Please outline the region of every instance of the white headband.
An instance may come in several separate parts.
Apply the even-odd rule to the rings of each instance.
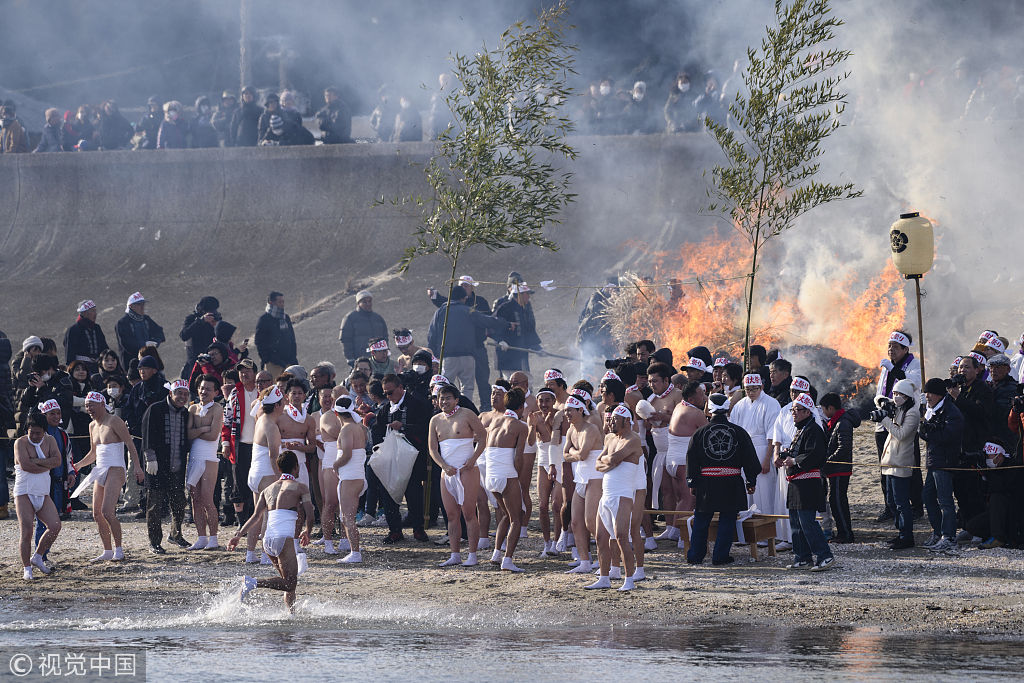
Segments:
[[[897,343],[901,345],[906,347],[910,347],[911,345],[910,339],[905,335],[898,331],[893,331],[890,335],[888,341]]]
[[[792,380],[791,386],[791,390],[803,391],[804,392],[810,391],[810,385],[808,381],[799,377],[797,377]]]
[[[746,374],[743,379],[743,384],[746,388],[746,386],[756,386],[760,387],[764,385],[760,374],[752,373],[750,374]]]

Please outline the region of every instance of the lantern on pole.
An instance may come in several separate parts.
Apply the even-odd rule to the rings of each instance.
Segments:
[[[892,224],[889,235],[892,259],[896,269],[908,279],[914,280],[916,292],[918,327],[919,357],[922,373],[922,383],[926,381],[923,335],[923,322],[921,306],[921,293],[920,278],[931,269],[934,257],[934,232],[932,223],[917,212],[901,214],[899,219]]]

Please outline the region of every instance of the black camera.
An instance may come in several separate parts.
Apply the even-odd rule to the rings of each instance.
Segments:
[[[1017,396],[1013,398],[1012,407],[1013,411],[1019,414],[1024,414],[1024,396]]]
[[[604,363],[604,367],[609,370],[613,370],[617,367],[624,364],[629,364],[634,362],[627,358],[619,358],[617,359],[606,359]]]
[[[965,375],[961,373],[957,373],[951,377],[951,382],[952,386],[961,387],[966,386],[967,382]]]
[[[201,353],[197,355],[197,361],[201,363],[207,363],[211,362],[211,356],[207,353]]]
[[[895,416],[895,404],[892,400],[884,396],[880,396],[875,400],[876,409],[870,412],[868,417],[871,422],[880,422],[887,417],[891,419]]]

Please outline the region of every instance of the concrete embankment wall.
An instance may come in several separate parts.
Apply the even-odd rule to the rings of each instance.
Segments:
[[[0,328],[17,341],[31,333],[59,337],[74,317],[74,304],[85,297],[97,300],[108,337],[129,293],[140,289],[150,301],[150,312],[174,339],[183,319],[201,295],[212,294],[221,299],[223,313],[248,335],[270,289],[285,291],[291,313],[319,303],[300,325],[300,360],[337,356],[336,328],[352,303],[345,290],[386,271],[400,259],[418,219],[388,206],[374,206],[375,200],[429,191],[421,169],[434,147],[424,143],[274,148],[10,155],[0,156],[0,293],[6,306]],[[676,246],[711,223],[695,213],[705,201],[702,171],[720,158],[717,149],[705,135],[573,138],[580,157],[572,164],[578,198],[550,234],[562,247],[556,254],[523,247],[492,254],[481,249],[468,253],[459,269],[485,281],[502,280],[514,268],[531,281],[554,278],[564,282],[598,282],[607,270],[634,265],[640,253],[632,244],[656,249]],[[422,296],[422,287],[446,279],[450,269],[441,257],[429,257],[415,264],[404,278],[380,278],[377,306],[391,325],[408,325],[425,332],[433,309]],[[554,329],[575,316],[589,292],[573,302],[574,293],[562,292],[536,304],[541,325]],[[170,366],[182,353],[175,342],[164,349]],[[501,293],[499,286],[481,287],[489,300]]]

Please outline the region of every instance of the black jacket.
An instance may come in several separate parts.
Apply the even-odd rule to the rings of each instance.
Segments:
[[[509,324],[503,319],[488,315],[472,310],[462,301],[444,303],[435,313],[428,329],[427,343],[430,349],[440,355],[442,338],[445,340],[444,357],[474,356],[478,346],[477,339],[489,330],[496,334],[501,334],[507,330]],[[444,332],[447,315],[447,333]]]
[[[205,312],[201,314],[194,312],[186,317],[179,333],[180,339],[186,343],[186,359],[184,367],[191,369],[195,362],[198,354],[206,351],[213,342],[216,329],[203,319]]]
[[[234,112],[231,121],[230,128],[231,138],[235,146],[256,146],[259,138],[259,131],[258,124],[264,108],[253,102],[241,104]]]
[[[797,431],[788,453],[797,463],[787,468],[788,487],[787,494],[787,510],[824,510],[825,499],[821,476],[802,479],[797,478],[802,474],[821,469],[826,462],[827,452],[824,432],[811,415],[796,424]]]
[[[690,439],[686,457],[687,484],[694,492],[696,498],[695,510],[702,512],[731,512],[747,509],[747,497],[744,479],[751,484],[755,483],[761,467],[751,440],[745,430],[729,422],[727,415],[723,413],[714,416],[708,424],[699,428]],[[712,476],[712,472],[704,469],[721,467],[738,468],[743,474],[724,476]]]
[[[1012,450],[1017,438],[1008,427],[1008,419],[1011,411],[1013,398],[1019,393],[1020,385],[1009,375],[1001,382],[992,384],[993,400],[993,408],[991,422],[991,434],[989,438],[995,438],[999,439],[1008,452]]]
[[[128,149],[134,131],[130,123],[118,110],[108,116],[105,112],[100,112],[99,139],[101,147],[105,150]]]
[[[160,126],[163,121],[164,117],[162,110],[155,112],[148,112],[141,118],[136,127],[136,133],[143,132],[145,136],[140,149],[156,149],[157,140]]]
[[[149,316],[145,314],[142,321],[136,321],[127,313],[116,323],[115,332],[121,358],[122,367],[129,368],[133,360],[137,361],[138,352],[147,341],[153,341],[159,344],[165,342],[165,337],[162,327],[154,322]]]
[[[962,450],[966,453],[976,453],[983,450],[985,442],[989,439],[992,430],[993,400],[993,393],[991,387],[979,377],[969,386],[963,387],[955,402],[964,420],[964,424]]]
[[[142,460],[147,461],[155,458],[158,468],[156,476],[146,473],[146,486],[165,488],[174,485],[175,479],[182,481],[186,469],[189,444],[187,435],[189,416],[187,407],[180,410],[172,406],[168,397],[149,406],[142,419]],[[176,413],[182,422],[177,445],[177,458],[171,459],[171,436],[168,432],[170,416]]]
[[[790,402],[790,389],[793,377],[790,375],[778,385],[772,385],[769,380],[765,390],[767,394],[778,401],[780,405],[784,405]]]
[[[104,333],[99,325],[80,317],[76,322],[69,327],[64,337],[65,359],[65,364],[69,365],[73,361],[79,358],[88,358],[90,365],[90,369],[95,369],[99,354],[108,348]]]
[[[536,323],[531,303],[527,303],[526,307],[521,306],[515,298],[505,298],[495,303],[494,315],[510,322],[518,323],[515,329],[504,332],[500,335],[499,340],[504,341],[511,346],[528,349],[540,349],[541,341],[536,331]],[[517,351],[513,350],[503,351],[499,349],[496,353],[498,370],[520,370],[529,371],[529,354],[525,351]]]
[[[46,383],[39,390],[30,384],[20,391],[17,403],[17,412],[18,434],[21,435],[27,432],[27,414],[40,403],[54,398],[60,405],[62,415],[61,426],[67,429],[72,412],[74,392],[71,377],[64,371],[55,371]]]
[[[166,398],[169,392],[165,387],[166,380],[162,374],[157,373],[147,381],[138,383],[132,387],[128,397],[124,418],[132,435],[136,437],[140,437],[142,430],[143,416],[150,406]]]
[[[956,467],[960,462],[964,428],[964,418],[951,396],[946,395],[941,406],[930,419],[921,421],[918,432],[921,439],[927,443],[925,461],[928,468]]]
[[[492,310],[487,300],[475,292],[465,300],[466,305],[475,311],[489,316],[492,315]],[[483,346],[486,339],[489,335],[485,329],[476,329],[476,341],[479,346]],[[438,292],[434,298],[429,299],[438,309],[447,302],[447,298]],[[429,347],[434,351],[433,347]]]
[[[406,390],[403,401],[398,409],[392,414],[389,401],[385,401],[377,411],[371,433],[373,444],[377,445],[383,441],[387,431],[387,425],[396,420],[402,421],[403,427],[400,431],[412,445],[416,447],[422,456],[428,453],[428,426],[433,413],[432,406],[410,392]]]
[[[254,337],[254,341],[262,362],[269,363],[285,367],[297,364],[297,346],[293,326],[289,317],[286,313],[283,318],[275,318],[269,313],[264,313],[258,321]]]
[[[339,100],[329,105],[325,105],[316,115],[319,128],[323,133],[322,139],[324,144],[353,143],[351,135],[352,116],[346,105]]]
[[[853,449],[853,430],[860,425],[861,421],[859,415],[855,409],[846,409],[831,428],[826,427],[827,461],[822,469],[824,475],[828,477],[852,475]]]

